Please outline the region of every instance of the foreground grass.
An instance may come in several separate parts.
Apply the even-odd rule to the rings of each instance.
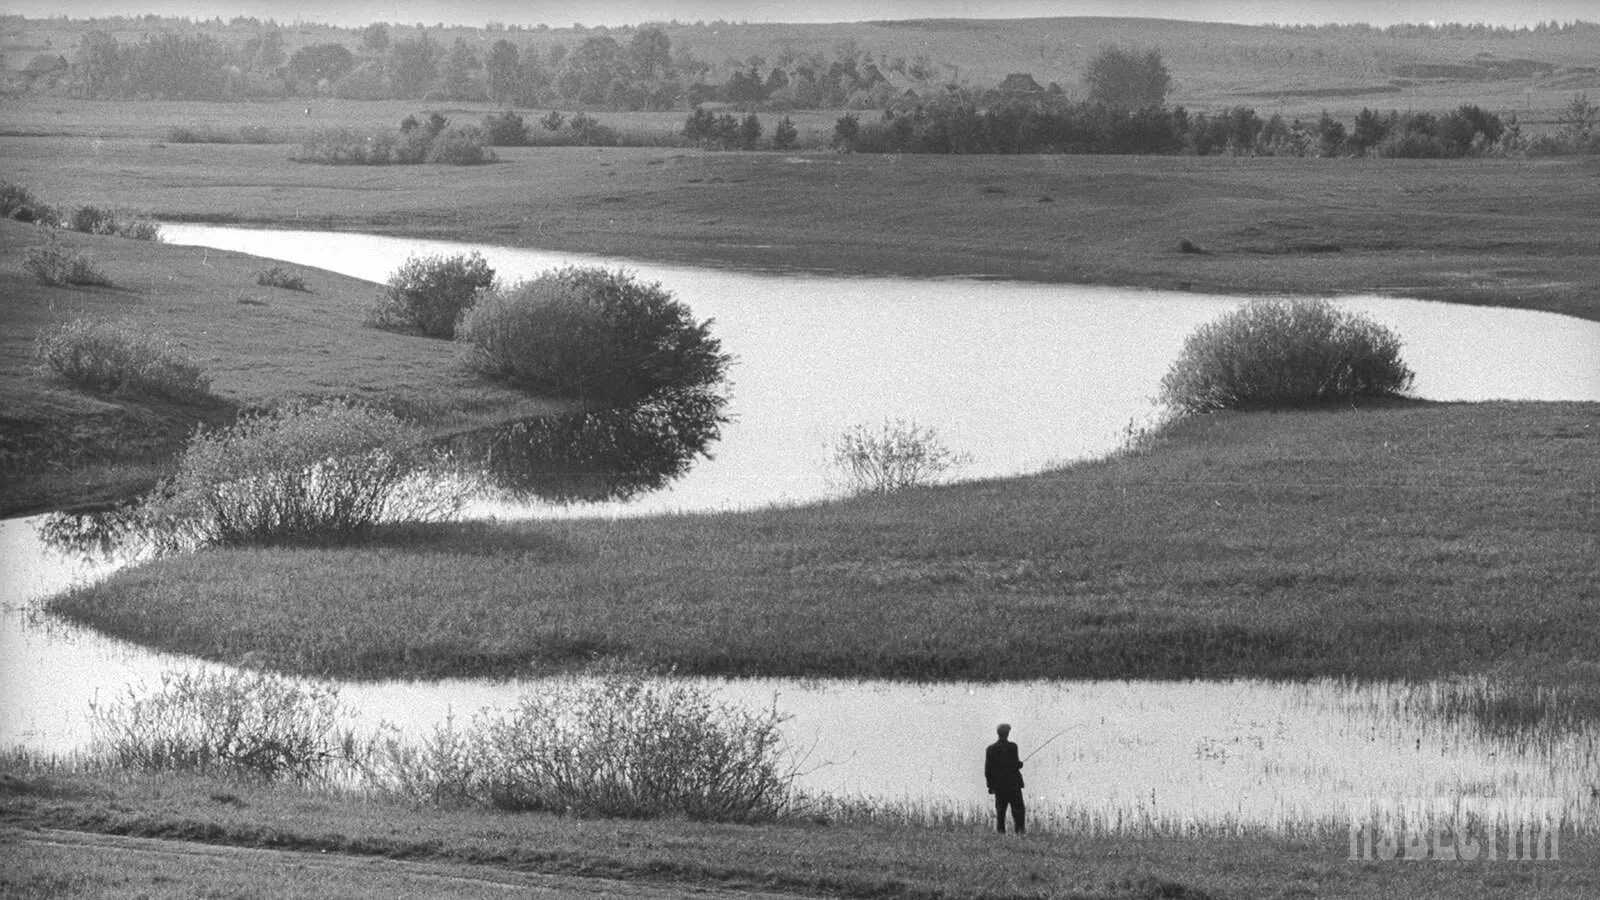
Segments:
[[[312,290],[283,290],[256,283],[266,261],[239,254],[80,234],[61,235],[60,241],[92,257],[113,282],[109,287],[68,288],[43,286],[21,270],[21,259],[47,239],[38,228],[0,219],[0,374],[0,462],[0,514],[10,515],[50,508],[124,499],[170,471],[172,460],[196,425],[229,423],[238,411],[297,397],[348,396],[423,420],[437,434],[551,411],[556,406],[481,381],[459,366],[451,343],[379,331],[364,322],[377,288],[370,283],[325,272],[295,268]],[[189,403],[90,394],[32,370],[33,341],[39,330],[78,317],[131,323],[170,340],[196,361],[212,381],[213,398]]]
[[[54,611],[140,643],[203,657],[354,678],[524,673],[614,657],[691,673],[939,678],[1310,677],[1430,678],[1462,673],[1600,683],[1592,649],[1599,640],[1600,408],[1592,404],[1393,404],[1351,410],[1212,415],[1180,422],[1137,453],[1031,477],[957,485],[794,509],[640,520],[465,523],[391,532],[361,547],[212,550],[146,565],[50,601]]]
[[[801,822],[758,826],[713,825],[675,821],[632,822],[416,807],[313,790],[196,778],[79,774],[70,767],[38,767],[11,760],[0,766],[0,825],[16,829],[56,828],[217,844],[447,864],[460,876],[537,872],[623,879],[661,890],[724,888],[854,897],[931,898],[1075,896],[1117,898],[1258,896],[1455,898],[1584,896],[1600,874],[1600,859],[1589,840],[1563,835],[1558,862],[1353,862],[1348,859],[1348,836],[1339,830],[1301,839],[1252,834],[1133,838],[1035,833],[1025,841],[997,838],[985,829]],[[166,862],[156,873],[126,853],[111,865],[83,852],[65,855],[19,843],[0,856],[0,892],[25,896],[125,896],[137,885],[154,897],[185,896],[211,885],[234,884],[240,896],[361,896],[337,882],[315,884],[327,872],[309,865],[185,867]],[[435,880],[392,896],[428,896],[440,886]]]

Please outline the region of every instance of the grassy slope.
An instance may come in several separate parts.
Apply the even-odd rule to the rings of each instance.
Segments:
[[[257,286],[255,277],[268,263],[243,255],[76,234],[63,235],[63,243],[91,257],[113,283],[110,287],[51,287],[38,284],[20,268],[28,250],[44,240],[36,227],[0,220],[0,307],[7,323],[0,333],[0,420],[5,426],[4,449],[14,454],[0,483],[0,513],[9,514],[67,504],[117,499],[146,486],[164,472],[196,423],[230,422],[235,411],[295,396],[347,395],[423,418],[437,431],[461,429],[487,421],[543,413],[553,406],[481,383],[455,365],[455,348],[449,343],[381,332],[362,324],[375,287],[371,284],[325,272],[301,270],[311,293]],[[152,329],[175,340],[212,377],[217,403],[186,406],[88,394],[32,371],[32,341],[40,328],[79,316],[105,317]]]
[[[1124,284],[1214,292],[1395,292],[1432,299],[1526,307],[1600,319],[1600,259],[1588,237],[1600,196],[1596,160],[1351,160],[1091,157],[902,157],[717,153],[659,149],[506,149],[498,164],[472,168],[416,167],[357,169],[292,163],[286,146],[154,145],[137,138],[0,137],[7,176],[62,206],[107,202],[160,217],[441,237],[705,264],[921,276],[975,274],[1048,281]],[[237,104],[225,110],[241,124],[267,113]],[[362,106],[348,104],[325,114],[341,121]],[[1210,252],[1203,255],[1178,252],[1183,239]]]
[[[1314,676],[1435,677],[1467,672],[1600,684],[1592,653],[1600,634],[1594,585],[1599,584],[1600,409],[1585,404],[1407,404],[1352,411],[1210,416],[1178,425],[1145,452],[1032,477],[952,486],[798,509],[632,521],[481,524],[400,533],[357,548],[213,550],[138,568],[51,602],[53,609],[136,641],[221,660],[252,658],[287,670],[355,677],[503,673],[580,663],[595,655],[623,657],[694,673],[892,676],[937,678]]]
[[[586,821],[541,815],[453,811],[376,801],[344,800],[302,790],[183,778],[98,779],[68,774],[44,775],[18,769],[0,775],[0,825],[60,828],[463,865],[462,872],[529,871],[622,878],[667,890],[697,885],[853,897],[905,898],[1026,897],[1181,898],[1228,897],[1408,898],[1589,897],[1600,867],[1592,842],[1564,835],[1558,862],[1350,862],[1347,834],[1337,829],[1302,839],[1257,835],[1139,839],[1036,833],[1024,841],[998,839],[981,828],[938,829],[875,824],[748,826],[663,822]],[[196,885],[238,884],[239,896],[350,896],[331,885],[307,882],[324,873],[289,865],[192,873],[175,864],[152,874],[129,855],[115,868],[83,854],[62,858],[0,854],[0,887],[33,887],[21,896],[126,896],[139,886],[150,897],[192,897]],[[393,896],[430,896],[426,882],[418,892]],[[378,870],[373,878],[396,878],[391,870]]]

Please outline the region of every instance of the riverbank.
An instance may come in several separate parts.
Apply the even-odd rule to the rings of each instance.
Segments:
[[[0,862],[0,886],[35,891],[28,896],[191,896],[197,886],[233,885],[242,895],[437,897],[443,878],[455,897],[483,882],[511,882],[527,890],[530,872],[561,876],[569,890],[595,889],[595,879],[610,879],[641,896],[675,896],[677,891],[769,892],[797,896],[904,898],[1190,898],[1268,896],[1452,898],[1458,900],[1507,896],[1581,898],[1600,875],[1600,859],[1591,840],[1563,834],[1557,861],[1506,861],[1503,843],[1497,860],[1351,861],[1348,829],[1331,827],[1291,837],[1259,833],[1116,837],[1035,831],[1024,840],[996,837],[983,824],[939,827],[811,821],[753,826],[666,821],[585,820],[559,816],[439,809],[290,787],[183,777],[102,777],[21,765],[15,759],[0,762],[0,823],[10,829],[0,840],[27,849]],[[38,844],[36,828],[160,839],[166,854],[151,861],[129,842],[108,861],[82,838],[68,855]],[[438,866],[411,879],[407,866],[390,865],[329,881],[328,858]],[[199,844],[292,852],[268,868],[256,854],[209,852],[203,864],[182,852]]]
[[[277,263],[244,254],[74,233],[61,235],[60,242],[91,259],[111,282],[103,286],[45,286],[23,271],[22,261],[47,239],[37,227],[0,219],[0,305],[7,323],[0,335],[0,460],[0,516],[116,503],[136,496],[168,474],[194,427],[229,424],[240,411],[266,407],[294,397],[348,396],[416,420],[437,437],[567,408],[480,380],[460,366],[453,343],[379,330],[365,323],[378,286],[330,272],[289,265],[283,268],[302,278],[309,290],[291,290],[258,284],[257,274]],[[195,361],[211,380],[212,397],[188,401],[86,392],[34,370],[33,342],[40,329],[79,317],[125,323],[164,336]]]
[[[394,530],[356,546],[208,550],[147,564],[50,601],[52,611],[142,644],[217,660],[353,679],[530,674],[608,659],[695,674],[952,679],[1318,677],[1429,679],[1469,674],[1587,686],[1600,684],[1592,652],[1600,626],[1587,586],[1600,581],[1594,472],[1600,471],[1600,404],[1398,402],[1355,409],[1202,416],[1166,428],[1136,452],[1023,478],[968,483],[794,508],[632,520],[470,522]]]

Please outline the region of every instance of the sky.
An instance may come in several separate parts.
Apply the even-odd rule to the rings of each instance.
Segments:
[[[805,0],[616,0],[600,3],[589,0],[366,0],[362,2],[319,0],[0,0],[0,12],[38,18],[64,14],[73,18],[154,13],[198,18],[249,16],[290,24],[299,21],[356,27],[374,22],[480,25],[492,23],[569,27],[573,24],[617,26],[657,21],[831,22],[919,18],[1009,18],[1043,16],[1130,16],[1248,24],[1358,22],[1382,25],[1436,21],[1479,22],[1510,26],[1531,25],[1543,21],[1600,20],[1600,0],[1287,0],[946,0]]]

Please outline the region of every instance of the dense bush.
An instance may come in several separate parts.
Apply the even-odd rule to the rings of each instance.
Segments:
[[[1409,388],[1414,374],[1400,359],[1401,340],[1387,328],[1359,314],[1344,311],[1323,300],[1253,302],[1204,325],[1189,336],[1180,355],[1162,381],[1162,401],[1184,411],[1281,407],[1400,394]]]
[[[902,420],[887,421],[877,431],[858,425],[843,435],[835,442],[833,458],[835,467],[842,475],[848,488],[855,493],[884,493],[937,482],[966,461],[966,457],[952,452],[943,443],[934,429]]]
[[[245,673],[193,672],[164,674],[159,689],[140,696],[131,686],[121,700],[91,704],[91,726],[98,749],[119,767],[144,772],[182,771],[206,774],[303,781],[322,775],[332,761],[352,754],[352,744],[348,731],[341,733],[339,725],[351,715],[338,701],[335,688],[301,685],[274,675]]]
[[[453,338],[463,313],[474,305],[480,292],[489,290],[494,285],[494,272],[480,253],[474,251],[468,254],[413,256],[391,275],[379,297],[371,319],[382,328],[413,331],[430,337]]]
[[[437,463],[420,430],[386,413],[336,399],[315,403],[297,402],[222,429],[198,431],[190,440],[173,478],[162,486],[144,508],[145,525],[158,545],[172,547],[346,537],[386,522],[440,519],[456,511],[463,498],[449,479],[434,478]]]
[[[274,266],[257,273],[256,280],[258,285],[297,291],[306,292],[310,290],[302,276],[281,266]]]
[[[523,117],[511,110],[489,114],[483,119],[483,126],[489,145],[514,147],[527,145],[529,138],[529,129]]]
[[[169,340],[130,325],[84,319],[76,319],[40,332],[35,341],[35,358],[41,370],[97,392],[141,396],[155,396],[181,400],[202,397],[210,390],[209,378]]]
[[[128,219],[110,208],[91,205],[74,208],[65,224],[69,230],[90,234],[123,237],[140,240],[158,241],[160,237],[159,224],[150,221],[137,219]]]
[[[440,113],[431,113],[423,120],[408,115],[397,131],[360,132],[347,128],[322,129],[314,132],[303,142],[300,152],[294,157],[297,161],[342,165],[405,165],[429,163],[456,165],[474,165],[493,161],[495,156],[488,146],[489,138],[484,129],[471,125],[453,125]]]
[[[705,689],[684,683],[632,674],[609,674],[598,678],[568,677],[543,687],[502,718],[480,718],[471,729],[459,730],[446,722],[421,749],[391,741],[379,781],[414,800],[467,802],[514,810],[535,810],[631,818],[674,816],[717,821],[761,821],[781,817],[792,803],[793,772],[781,759],[780,715],[771,710],[759,713],[716,701]]]
[[[471,363],[485,376],[502,379],[534,392],[628,406],[667,392],[713,388],[721,382],[730,358],[721,352],[720,342],[710,335],[710,321],[695,323],[688,308],[657,283],[643,284],[622,271],[569,267],[485,295],[463,318],[458,336],[472,346]]]
[[[29,189],[22,185],[0,179],[0,217],[29,223],[57,224],[57,214],[53,209],[36,198]]]
[[[69,285],[90,286],[111,284],[110,280],[94,263],[88,256],[61,243],[54,231],[50,229],[44,245],[30,249],[24,260],[24,268],[41,283],[54,286]]]

